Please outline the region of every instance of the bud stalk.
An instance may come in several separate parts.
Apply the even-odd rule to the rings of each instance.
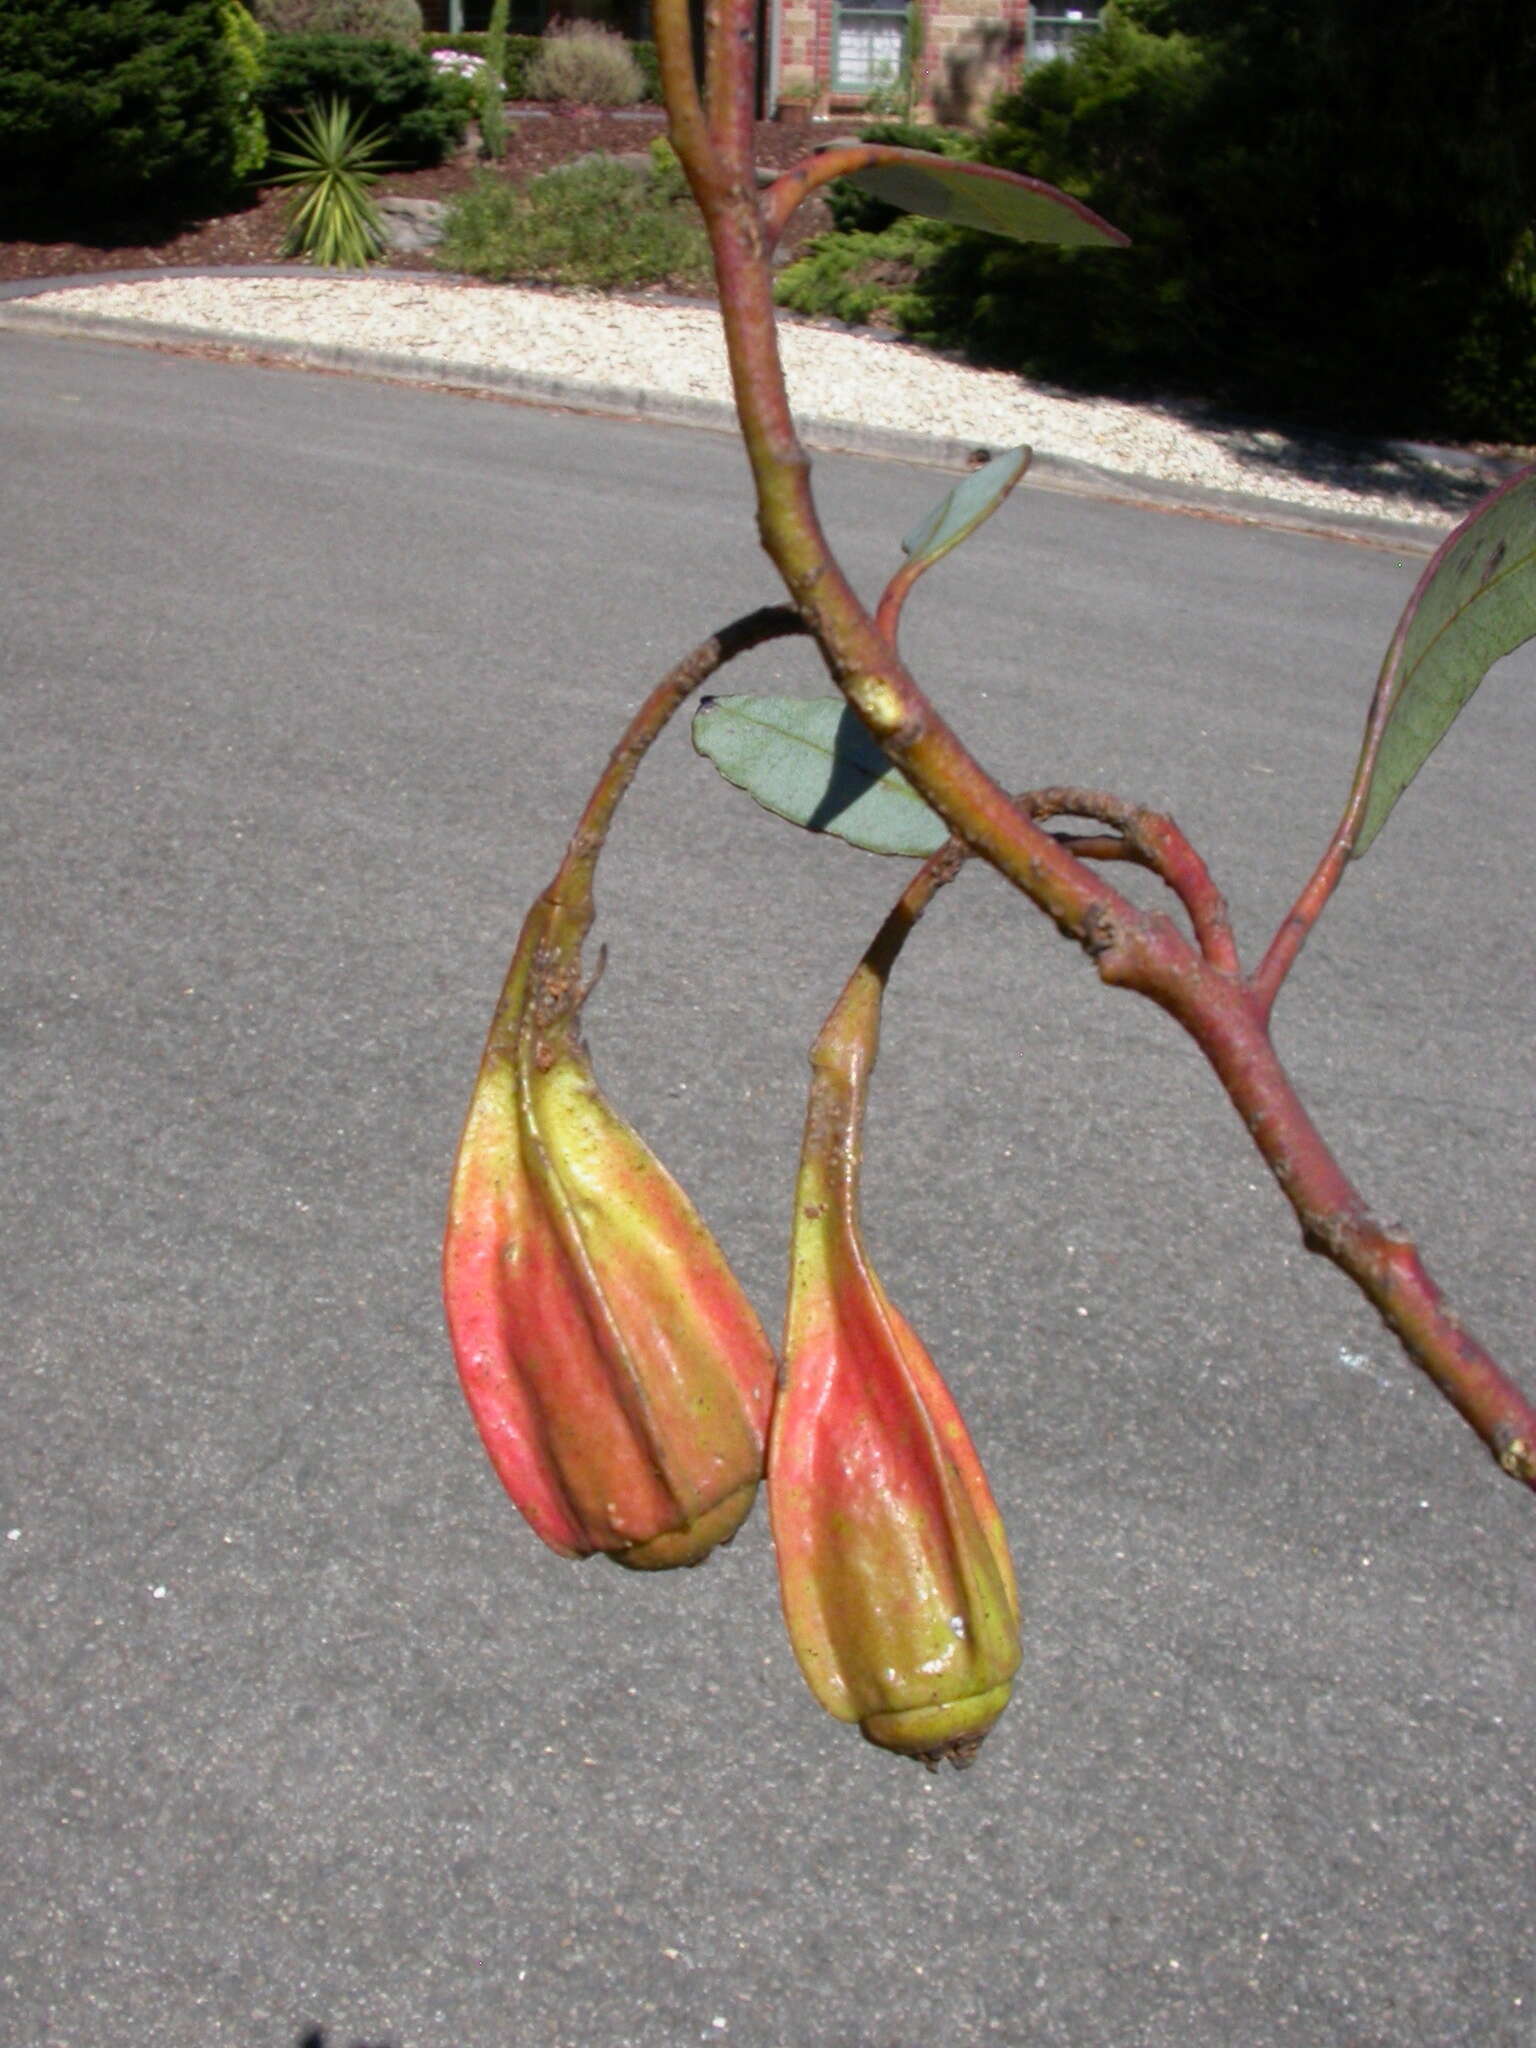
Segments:
[[[813,1077],[796,1194],[784,1374],[769,1441],[769,1501],[786,1622],[803,1673],[817,1699],[834,1717],[858,1723],[868,1740],[929,1763],[967,1764],[1006,1704],[1019,1655],[1017,1594],[1001,1518],[958,1408],[920,1341],[886,1294],[863,1249],[858,1212],[863,1112],[876,1051],[885,975],[916,913],[958,863],[953,851],[935,857],[908,892],[830,1014],[812,1052]]]

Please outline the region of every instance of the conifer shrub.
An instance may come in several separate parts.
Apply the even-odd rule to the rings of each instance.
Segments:
[[[261,106],[270,132],[291,125],[309,103],[344,102],[366,129],[382,131],[390,160],[399,167],[416,168],[435,165],[462,140],[473,109],[474,93],[469,81],[436,72],[424,47],[349,35],[270,35]]]
[[[242,82],[224,0],[7,0],[0,8],[0,223],[8,233],[102,230],[216,210],[235,189],[242,139]]]
[[[1509,267],[1472,310],[1445,379],[1448,417],[1457,432],[1474,440],[1512,441],[1529,448],[1536,445],[1536,230],[1527,230],[1517,243]]]
[[[1054,184],[1122,227],[1132,244],[1110,263],[1083,249],[1052,254],[964,232],[922,278],[927,330],[985,362],[1101,389],[1180,389],[1272,414],[1357,431],[1525,438],[1536,315],[1518,245],[1536,213],[1536,43],[1519,0],[1487,0],[1474,35],[1449,34],[1440,0],[1316,0],[1303,22],[1290,0],[1120,0],[1068,59],[1030,69],[1015,92],[997,103],[979,148],[983,162]]]
[[[269,144],[260,104],[260,88],[265,69],[266,34],[241,0],[221,0],[225,45],[236,82],[233,173],[240,182],[253,177],[266,163]]]
[[[874,231],[856,229],[819,236],[801,256],[782,271],[774,284],[777,303],[808,317],[907,330],[922,322],[926,310],[917,289],[922,273],[945,245],[946,231],[936,223],[902,214],[891,225]]]

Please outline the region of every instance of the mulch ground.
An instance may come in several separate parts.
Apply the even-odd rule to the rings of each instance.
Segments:
[[[103,271],[280,264],[287,194],[282,187],[257,192],[238,211],[150,232],[142,223],[127,223],[87,241],[0,241],[0,282]],[[589,153],[622,154],[640,151],[665,130],[665,116],[657,109],[620,114],[589,111],[511,110],[507,155],[498,165],[488,165],[470,152],[432,169],[383,176],[376,189],[379,194],[446,200],[485,172],[519,181]],[[805,130],[759,122],[754,153],[760,169],[783,169],[802,158],[809,146]],[[801,209],[784,241],[789,252],[829,224],[823,208],[815,201]],[[439,267],[430,253],[390,252],[387,268],[433,271]],[[296,271],[308,266],[290,259]]]

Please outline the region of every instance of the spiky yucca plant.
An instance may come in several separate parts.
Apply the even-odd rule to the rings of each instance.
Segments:
[[[274,181],[297,187],[290,208],[284,254],[302,254],[318,265],[364,269],[385,247],[382,221],[368,191],[382,172],[393,167],[377,153],[384,138],[383,130],[363,131],[360,116],[342,99],[334,97],[323,106],[312,100],[294,121],[291,138],[297,147],[274,153],[273,161],[291,166]]]

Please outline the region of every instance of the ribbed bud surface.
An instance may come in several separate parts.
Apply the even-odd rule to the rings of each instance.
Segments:
[[[637,1569],[696,1563],[736,1531],[756,1496],[776,1371],[771,1346],[725,1259],[683,1191],[599,1092],[576,1030],[579,1001],[559,979],[572,960],[550,941],[557,913],[541,898],[526,922],[478,1078],[457,1161],[444,1252],[444,1299],[460,1380],[489,1456],[514,1502],[544,1541],[566,1556],[603,1552]]]
[[[1017,1597],[1002,1523],[969,1434],[936,1368],[868,1264],[857,1225],[861,1108],[877,1040],[880,984],[857,974],[814,1050],[811,1105],[797,1188],[783,1386],[775,1409],[769,1452],[769,1502],[787,1625],[804,1676],[820,1703],[882,1746],[924,1759],[967,1763],[1006,1703],[1019,1656]]]

